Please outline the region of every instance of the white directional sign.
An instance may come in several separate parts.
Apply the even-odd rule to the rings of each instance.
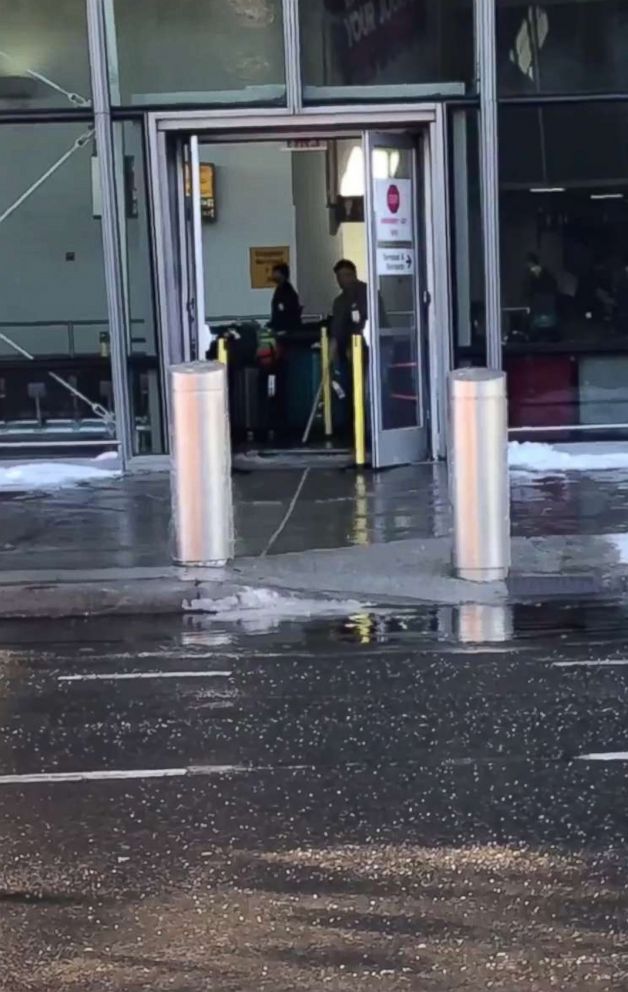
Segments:
[[[415,269],[415,252],[413,248],[408,249],[402,248],[377,248],[377,272],[379,276],[402,276],[406,275],[413,276]]]

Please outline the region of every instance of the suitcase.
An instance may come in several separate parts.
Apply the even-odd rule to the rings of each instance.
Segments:
[[[255,437],[266,435],[270,428],[270,405],[268,391],[268,373],[255,367],[245,367],[233,370],[231,379],[230,398],[230,411],[233,430],[238,436],[251,440]]]

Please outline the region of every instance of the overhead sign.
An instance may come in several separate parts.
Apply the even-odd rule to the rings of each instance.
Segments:
[[[326,140],[315,138],[309,138],[305,139],[291,139],[284,143],[284,150],[293,151],[318,151],[323,152],[327,151],[328,144]]]
[[[413,212],[412,193],[412,181],[408,179],[387,179],[375,181],[375,206],[377,241],[381,243],[398,242],[412,243],[413,239],[413,229],[412,216]]]
[[[274,267],[280,264],[290,265],[290,250],[288,246],[280,246],[276,247],[250,247],[250,258],[251,288],[256,289],[269,289],[274,287],[272,280],[272,272]]]
[[[413,248],[377,248],[377,272],[379,276],[413,276],[415,269],[415,252]]]

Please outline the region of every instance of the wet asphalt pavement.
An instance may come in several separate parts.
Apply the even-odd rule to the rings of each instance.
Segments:
[[[628,612],[621,607],[581,604],[514,608],[489,624],[494,643],[476,643],[484,623],[473,608],[412,611],[278,624],[265,614],[236,625],[196,618],[184,624],[155,620],[3,625],[0,658],[0,989],[12,992],[250,992],[254,990],[499,990],[535,992],[623,989],[628,985],[626,911],[628,796],[628,674]]]

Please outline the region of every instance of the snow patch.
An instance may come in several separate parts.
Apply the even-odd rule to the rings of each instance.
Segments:
[[[335,600],[300,597],[269,588],[248,588],[220,599],[213,600],[201,598],[184,603],[184,611],[209,614],[216,620],[240,623],[249,633],[261,633],[273,630],[283,622],[320,617],[347,616],[364,611],[367,607],[362,603],[351,600]]]
[[[603,450],[571,451],[548,444],[531,442],[511,442],[509,446],[509,466],[513,472],[540,473],[562,473],[580,471],[596,472],[628,469],[628,450]]]
[[[78,464],[59,462],[26,462],[6,467],[0,466],[0,491],[23,491],[28,490],[49,491],[85,483],[102,481],[117,477],[119,472],[90,464]]]

